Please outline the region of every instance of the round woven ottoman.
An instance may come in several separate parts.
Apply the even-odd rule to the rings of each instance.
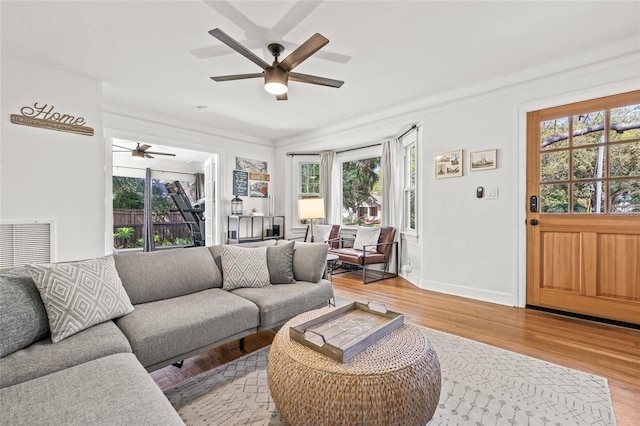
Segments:
[[[410,324],[404,324],[343,364],[290,339],[289,328],[312,319],[327,312],[333,308],[324,308],[300,315],[287,322],[275,336],[269,354],[267,371],[269,388],[274,402],[284,419],[292,425],[409,425],[424,426],[432,417],[439,401],[441,385],[441,372],[437,355],[420,329]]]

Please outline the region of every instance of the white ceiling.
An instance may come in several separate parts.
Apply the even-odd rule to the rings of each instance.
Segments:
[[[615,2],[609,1],[530,2],[340,1],[308,2],[274,1],[37,1],[0,1],[2,53],[88,75],[104,82],[105,111],[140,111],[168,121],[205,126],[221,133],[239,133],[248,138],[277,142],[360,117],[377,114],[401,105],[487,82],[511,79],[533,69],[540,74],[556,71],[559,63],[572,68],[585,51],[603,51],[612,55],[628,53],[614,49],[640,50],[640,1]],[[218,27],[243,44],[261,46],[277,41],[288,46],[283,57],[317,31],[327,37],[331,42],[315,55],[297,67],[297,71],[346,81],[340,89],[290,82],[289,101],[279,102],[265,92],[260,79],[216,83],[209,76],[259,72],[259,67],[210,36],[207,31]],[[259,48],[253,52],[272,62],[267,50]],[[204,112],[196,112],[196,105],[208,106]],[[203,49],[215,56],[202,58]]]

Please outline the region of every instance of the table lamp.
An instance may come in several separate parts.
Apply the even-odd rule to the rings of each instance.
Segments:
[[[314,242],[313,227],[313,221],[316,219],[325,219],[324,204],[324,198],[307,198],[298,200],[298,209],[299,219],[302,220],[306,219],[310,220],[311,238],[310,242]]]

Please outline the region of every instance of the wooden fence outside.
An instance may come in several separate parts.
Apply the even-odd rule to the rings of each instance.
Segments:
[[[164,216],[153,215],[153,224],[154,234],[158,235],[161,242],[166,241],[174,242],[178,238],[192,238],[190,227],[184,221],[182,215],[178,212],[171,212]],[[135,244],[138,240],[142,238],[142,228],[144,220],[144,211],[141,209],[114,209],[113,214],[113,231],[116,232],[118,228],[128,227],[134,229],[133,235],[128,239],[130,244]],[[114,247],[124,247],[127,242],[125,239],[114,237]]]

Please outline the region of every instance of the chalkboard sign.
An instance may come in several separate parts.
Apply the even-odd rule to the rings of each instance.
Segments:
[[[233,194],[239,196],[248,196],[248,172],[235,170],[233,172]]]

